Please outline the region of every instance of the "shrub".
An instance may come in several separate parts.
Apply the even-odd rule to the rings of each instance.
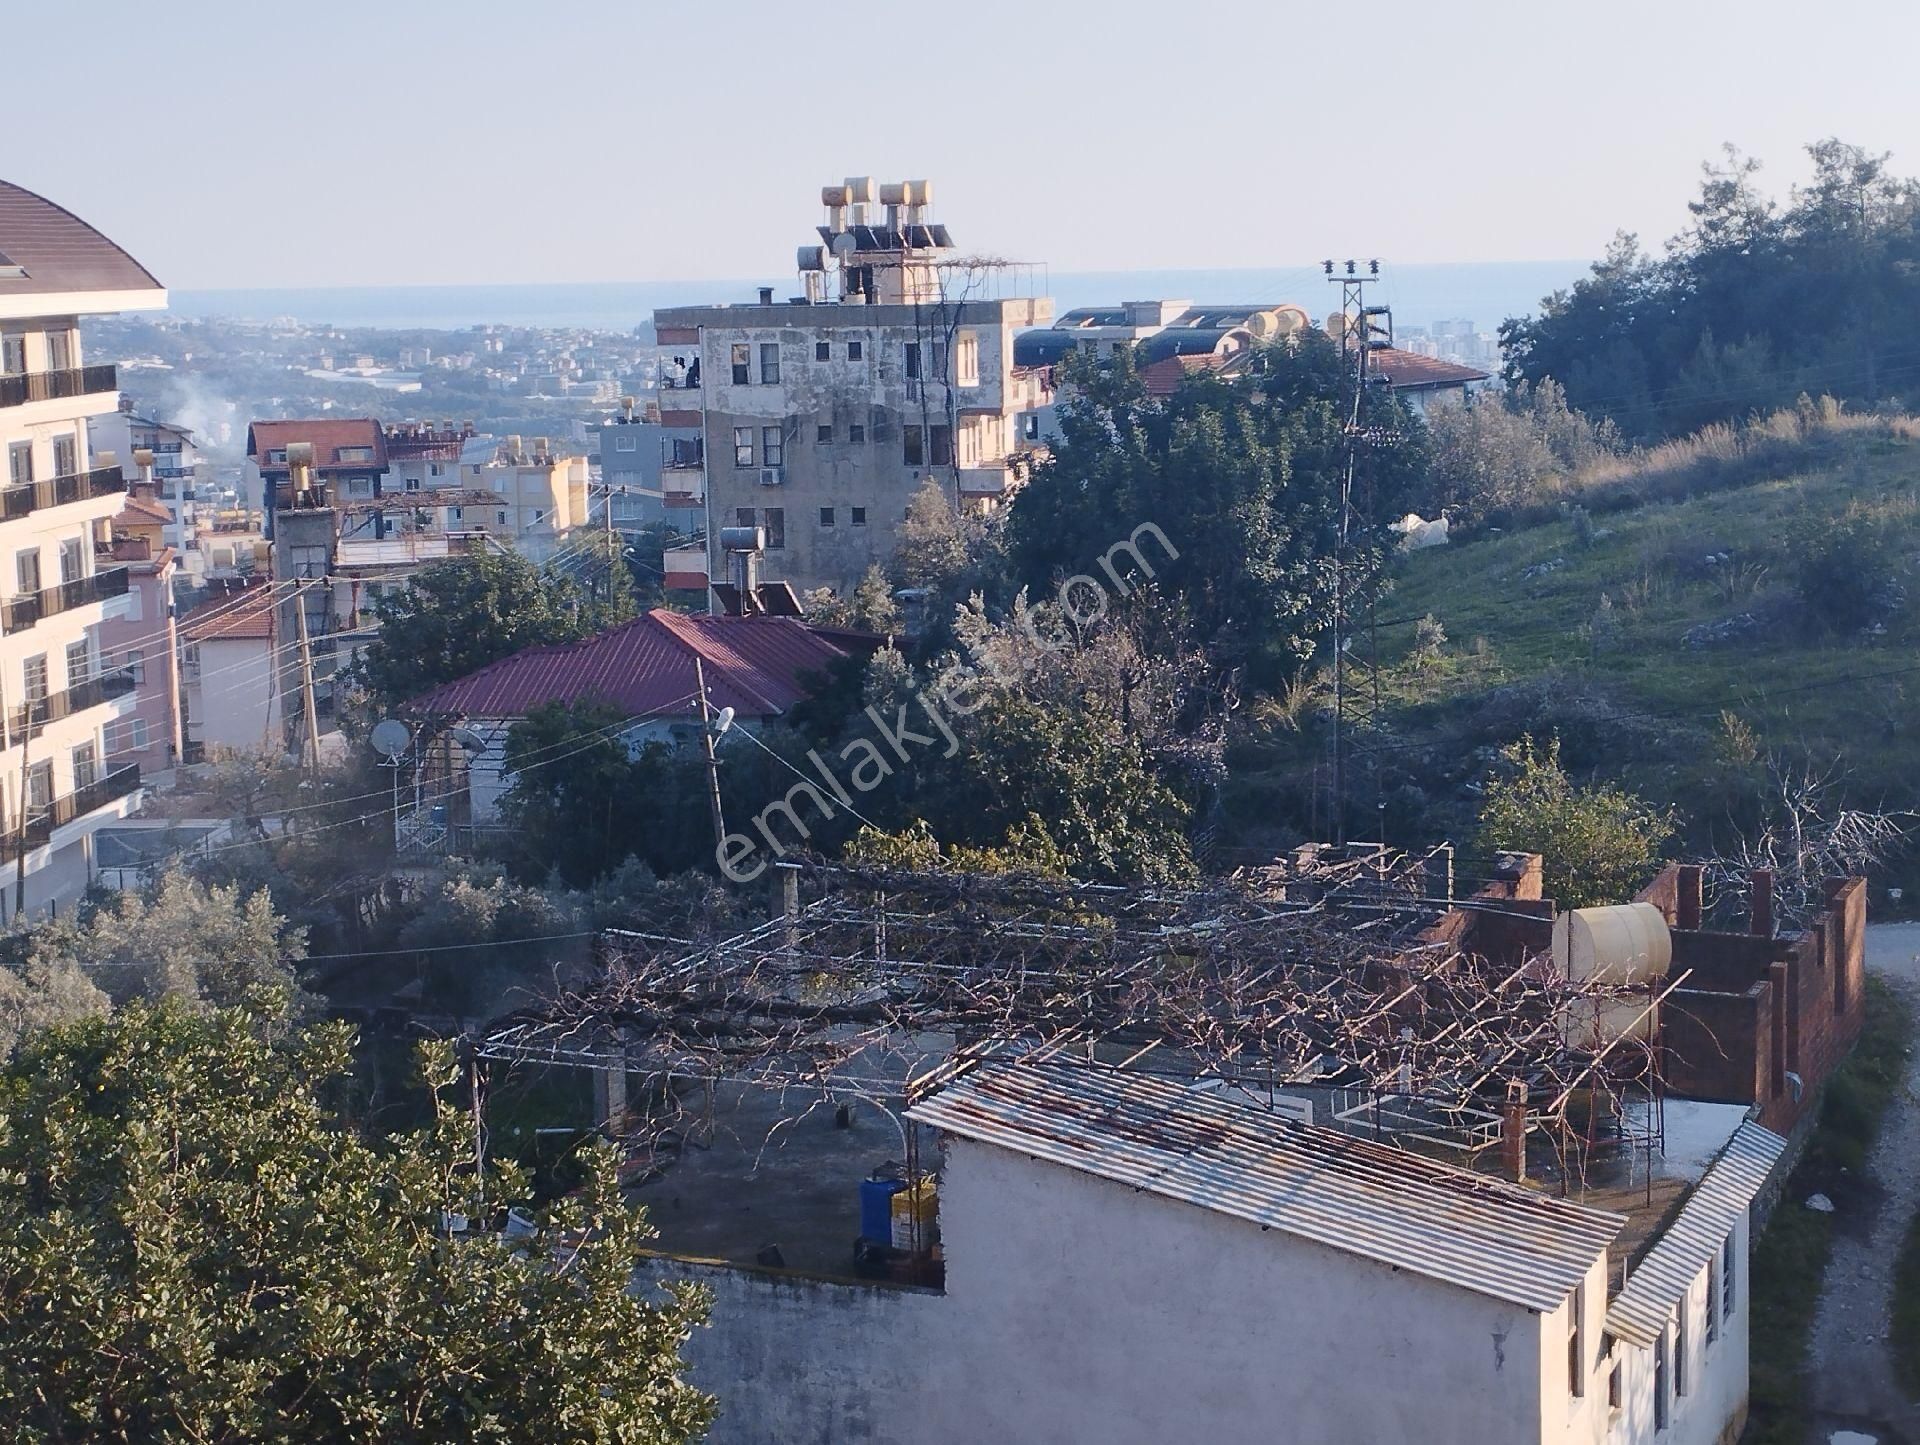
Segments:
[[[1883,531],[1863,516],[1851,515],[1798,534],[1788,545],[1795,594],[1810,616],[1828,628],[1845,632],[1857,631],[1872,624],[1893,607],[1898,591],[1891,551]]]

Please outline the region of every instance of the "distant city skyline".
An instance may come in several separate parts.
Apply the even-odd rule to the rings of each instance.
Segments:
[[[1765,162],[1764,183],[1780,194],[1805,173],[1803,145],[1830,134],[1893,155],[1897,169],[1920,171],[1920,117],[1897,86],[1858,84],[1862,33],[1885,55],[1920,44],[1920,9],[1838,0],[1817,12],[1771,0],[1732,9],[1625,2],[1599,16],[1577,7],[1372,5],[1362,13],[1242,0],[1170,11],[1142,0],[1039,6],[980,0],[963,23],[917,11],[860,32],[766,0],[673,7],[590,2],[536,11],[498,0],[394,6],[351,0],[297,9],[190,0],[158,12],[127,0],[81,0],[8,13],[9,48],[38,60],[9,74],[15,114],[49,119],[0,161],[0,175],[44,194],[117,238],[173,289],[694,281],[782,275],[818,217],[818,187],[850,173],[933,179],[938,210],[965,250],[1048,263],[1057,272],[1270,268],[1321,255],[1379,255],[1408,264],[1596,257],[1617,228],[1653,247],[1684,227],[1701,165],[1730,140]]]

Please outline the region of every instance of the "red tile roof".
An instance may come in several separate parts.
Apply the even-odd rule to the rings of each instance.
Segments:
[[[97,291],[158,291],[162,284],[117,244],[57,204],[14,184],[0,181],[0,256],[26,274],[12,274],[6,265],[0,264],[0,296]]]
[[[121,513],[113,520],[117,523],[138,524],[170,524],[172,520],[171,514],[164,506],[153,500],[135,495],[127,495]]]
[[[220,596],[196,608],[181,619],[179,625],[180,634],[191,643],[212,640],[264,640],[272,637],[273,589],[263,583],[249,584],[241,593]]]
[[[315,470],[346,470],[385,469],[389,463],[383,426],[373,418],[335,419],[256,421],[249,426],[247,454],[264,471],[284,470],[286,464],[265,461],[269,453],[293,443],[310,443],[314,448]],[[367,448],[372,459],[364,462],[342,462],[338,455],[342,448]]]
[[[1218,370],[1241,353],[1227,355],[1205,354],[1167,356],[1142,368],[1139,374],[1149,394],[1159,396],[1171,395],[1186,377],[1198,372]]]
[[[1414,390],[1463,385],[1490,380],[1489,373],[1449,361],[1392,348],[1374,352],[1368,363],[1372,371],[1387,378],[1389,386],[1395,390]]]
[[[518,718],[550,702],[599,702],[618,707],[631,716],[690,716],[697,712],[694,658],[700,657],[712,707],[731,707],[742,717],[764,718],[784,713],[807,695],[806,675],[824,673],[832,662],[878,643],[879,639],[815,628],[793,618],[696,616],[657,608],[639,619],[577,643],[526,649],[422,695],[409,705],[412,711],[478,718]]]

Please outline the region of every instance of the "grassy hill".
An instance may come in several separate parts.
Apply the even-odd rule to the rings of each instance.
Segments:
[[[1614,465],[1534,509],[1537,521],[1401,557],[1382,615],[1383,705],[1377,727],[1360,738],[1356,777],[1377,770],[1384,829],[1393,841],[1468,835],[1477,805],[1476,787],[1498,747],[1523,732],[1559,734],[1569,768],[1618,780],[1679,815],[1687,845],[1707,848],[1731,826],[1751,827],[1772,793],[1769,763],[1830,773],[1834,795],[1855,806],[1920,806],[1920,650],[1920,431],[1907,421],[1832,417],[1810,427],[1772,419],[1743,436],[1725,430]],[[1283,818],[1310,832],[1326,806],[1312,795],[1325,787],[1325,683],[1316,693],[1257,703],[1230,757],[1229,821],[1250,841]],[[1869,593],[1872,605],[1840,622],[1824,614],[1849,593]]]

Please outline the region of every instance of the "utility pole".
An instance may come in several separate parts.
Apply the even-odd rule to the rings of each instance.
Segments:
[[[296,584],[294,597],[303,682],[303,705],[309,775],[317,796],[319,785],[319,766],[317,716],[314,671],[304,594],[306,583],[304,579]]]
[[[716,850],[723,850],[725,845],[725,833],[716,755],[707,693],[701,659],[697,655],[694,659],[702,742],[709,787],[709,802],[716,843]]]
[[[1351,391],[1347,415],[1334,566],[1333,644],[1334,652],[1334,725],[1330,819],[1336,843],[1347,842],[1349,772],[1354,728],[1377,718],[1380,705],[1376,613],[1377,579],[1368,578],[1360,601],[1365,619],[1356,627],[1354,542],[1356,532],[1370,544],[1375,535],[1371,467],[1363,475],[1359,457],[1364,448],[1398,441],[1397,434],[1366,425],[1365,415],[1371,384],[1370,359],[1374,351],[1392,347],[1391,308],[1366,305],[1365,288],[1379,278],[1379,261],[1369,260],[1362,271],[1358,262],[1348,258],[1337,272],[1333,260],[1323,262],[1327,280],[1342,287],[1338,340]],[[1365,652],[1363,675],[1354,677],[1352,654],[1355,630],[1364,630]],[[1377,763],[1374,775],[1377,795],[1379,781]]]

